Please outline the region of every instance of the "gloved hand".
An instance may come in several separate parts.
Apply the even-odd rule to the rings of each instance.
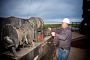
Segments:
[[[56,36],[56,33],[55,32],[51,32],[52,37],[53,36]]]

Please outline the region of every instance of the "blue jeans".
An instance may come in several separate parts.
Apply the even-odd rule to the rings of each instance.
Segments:
[[[57,59],[58,60],[68,60],[68,56],[69,56],[70,49],[66,49],[58,48]]]

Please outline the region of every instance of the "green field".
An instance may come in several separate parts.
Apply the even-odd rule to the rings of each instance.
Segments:
[[[47,29],[48,27],[57,28],[61,27],[61,24],[44,24],[44,28]],[[79,27],[79,24],[70,24],[71,27],[75,27],[75,28]]]
[[[47,29],[48,27],[57,28],[61,26],[61,24],[44,24],[44,28]]]

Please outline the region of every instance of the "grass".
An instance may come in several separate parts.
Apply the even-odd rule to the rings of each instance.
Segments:
[[[47,29],[48,27],[57,28],[61,26],[61,24],[44,24],[44,28]]]
[[[61,27],[61,24],[44,24],[44,28],[47,29],[48,27],[57,28]],[[74,27],[76,28],[80,25],[78,24],[70,24],[71,27]]]

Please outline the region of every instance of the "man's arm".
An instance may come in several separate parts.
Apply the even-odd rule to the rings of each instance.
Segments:
[[[56,35],[58,38],[59,39],[64,41],[64,39],[65,41],[68,36],[70,32],[68,31],[65,32],[60,34],[56,34]]]

